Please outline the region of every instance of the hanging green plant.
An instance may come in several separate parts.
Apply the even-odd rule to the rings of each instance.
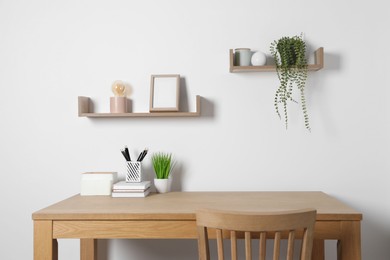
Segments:
[[[283,37],[280,39],[271,43],[270,50],[275,61],[277,74],[280,84],[276,91],[275,96],[274,104],[277,115],[281,118],[281,114],[279,110],[281,104],[283,108],[285,125],[287,130],[288,124],[288,120],[287,103],[290,101],[298,103],[292,96],[294,84],[298,88],[300,95],[301,106],[303,113],[305,125],[306,129],[310,130],[309,118],[306,105],[305,96],[305,87],[307,76],[306,44],[301,36],[287,37]]]

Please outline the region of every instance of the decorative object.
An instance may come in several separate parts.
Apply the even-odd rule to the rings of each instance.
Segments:
[[[251,60],[251,64],[254,66],[262,66],[266,64],[266,54],[260,51],[257,51],[252,55]]]
[[[110,97],[110,113],[126,113],[127,111],[127,104],[126,91],[126,87],[124,83],[120,81],[115,81],[112,85],[111,87],[113,92],[115,96],[114,97]]]
[[[235,65],[238,66],[250,66],[251,62],[251,58],[252,54],[251,50],[248,48],[239,48],[235,49]]]
[[[127,169],[126,178],[126,182],[136,182],[138,183],[142,181],[142,167],[141,163],[145,156],[147,155],[148,149],[145,148],[139,155],[136,161],[132,161],[131,158],[128,147],[126,145],[125,148],[121,150],[121,152],[124,157],[126,161]]]
[[[166,193],[171,191],[171,187],[172,179],[170,176],[168,179],[154,179],[154,185],[158,193]]]
[[[164,153],[159,152],[161,153],[156,153],[152,155],[152,162],[154,170],[156,177],[154,180],[155,187],[157,191],[157,192],[162,193],[169,192],[171,188],[171,181],[172,183],[171,173],[175,165],[175,163],[172,157],[172,154]]]
[[[150,98],[150,112],[175,112],[179,111],[179,99],[180,79],[180,75],[176,74],[167,74],[163,75],[151,75]]]
[[[142,167],[141,162],[137,161],[127,161],[126,163],[127,169],[126,178],[126,182],[137,182],[137,183],[142,181]]]
[[[288,116],[287,109],[288,111],[287,103],[291,101],[296,104],[298,102],[292,98],[294,84],[298,88],[300,95],[301,106],[303,113],[305,125],[306,129],[310,131],[309,118],[307,111],[305,96],[305,85],[307,77],[307,69],[308,67],[306,57],[306,45],[301,36],[287,37],[283,37],[280,39],[271,43],[270,50],[275,61],[277,74],[280,82],[280,84],[275,94],[274,104],[277,115],[281,118],[279,107],[280,103],[283,108],[284,118],[286,130],[288,126]]]
[[[82,174],[81,179],[81,190],[80,195],[84,196],[89,195],[111,195],[112,188],[113,184],[117,182],[117,172],[86,172]]]

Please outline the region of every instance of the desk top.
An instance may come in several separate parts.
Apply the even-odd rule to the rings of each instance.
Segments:
[[[168,192],[170,193],[160,194],[152,193],[148,196],[144,198],[113,198],[109,196],[84,196],[76,195],[34,213],[31,217],[35,220],[138,220],[195,220],[195,210],[202,208],[211,208],[228,210],[257,211],[276,211],[309,208],[313,208],[317,209],[317,221],[322,220],[362,220],[362,214],[336,199],[322,192]]]

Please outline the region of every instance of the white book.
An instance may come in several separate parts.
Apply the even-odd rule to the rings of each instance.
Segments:
[[[132,183],[124,181],[119,181],[113,185],[113,190],[145,190],[149,188],[151,184],[151,182],[149,181],[144,181],[137,183]]]
[[[146,191],[142,189],[141,189],[113,189],[112,192],[123,193],[142,193]],[[148,187],[147,189],[149,189]]]
[[[123,198],[140,197],[145,197],[150,193],[150,189],[148,189],[143,192],[112,192],[112,197],[115,198]]]

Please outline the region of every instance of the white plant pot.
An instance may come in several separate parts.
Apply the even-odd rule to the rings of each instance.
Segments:
[[[170,191],[171,189],[172,178],[169,177],[168,179],[154,179],[154,185],[158,193],[165,193]]]

